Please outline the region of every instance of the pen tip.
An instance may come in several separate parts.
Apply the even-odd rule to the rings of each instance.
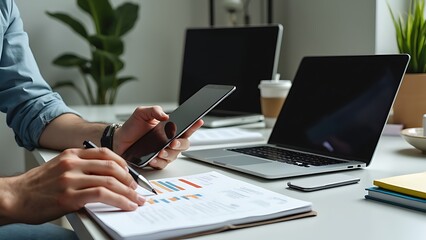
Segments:
[[[152,189],[152,192],[157,195],[158,195],[158,194],[155,189]]]

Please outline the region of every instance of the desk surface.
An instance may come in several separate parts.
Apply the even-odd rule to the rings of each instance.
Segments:
[[[365,188],[370,187],[374,179],[404,174],[426,171],[426,155],[413,148],[399,136],[383,136],[380,140],[372,162],[366,169],[346,171],[345,174],[361,178],[360,183],[308,193],[288,189],[286,183],[297,178],[273,180],[267,180],[192,160],[184,157],[180,157],[165,169],[160,171],[143,170],[143,174],[149,179],[182,176],[214,170],[234,178],[238,179],[296,198],[312,202],[314,210],[318,212],[318,216],[304,219],[224,232],[200,237],[202,239],[258,239],[266,237],[268,239],[344,239],[348,240],[355,239],[426,239],[426,214],[416,211],[363,199],[366,193]],[[98,239],[109,238],[83,211],[68,214],[67,218],[79,236],[83,239]],[[39,149],[31,152],[40,165],[55,156],[57,152]]]

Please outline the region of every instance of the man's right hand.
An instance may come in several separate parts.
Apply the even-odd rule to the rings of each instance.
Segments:
[[[68,213],[81,209],[86,203],[101,202],[125,210],[134,210],[145,202],[144,198],[136,193],[137,184],[128,172],[125,160],[107,148],[95,148],[93,149],[70,149],[66,150],[45,164],[18,176],[0,179],[0,189],[2,189],[2,213],[0,217],[0,225],[18,222],[36,224],[56,219]]]

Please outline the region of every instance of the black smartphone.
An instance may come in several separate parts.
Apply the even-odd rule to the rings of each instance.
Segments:
[[[286,183],[291,188],[307,192],[319,190],[351,184],[358,183],[360,180],[360,178],[351,176],[344,174],[338,173],[333,174],[328,174],[324,175],[312,176]]]
[[[169,115],[169,119],[166,121],[162,121],[128,148],[122,155],[123,158],[130,163],[138,167],[146,166],[152,159],[156,157],[159,152],[170,144],[172,140],[179,137],[197,121],[200,119],[234,91],[235,91],[236,87],[227,85],[216,85],[210,84],[203,87],[172,112]]]

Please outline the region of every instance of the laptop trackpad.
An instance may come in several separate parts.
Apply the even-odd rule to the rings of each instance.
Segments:
[[[236,165],[234,166],[248,165],[257,164],[268,163],[268,161],[263,160],[245,156],[232,156],[230,157],[223,157],[213,160],[214,163],[221,165]]]

